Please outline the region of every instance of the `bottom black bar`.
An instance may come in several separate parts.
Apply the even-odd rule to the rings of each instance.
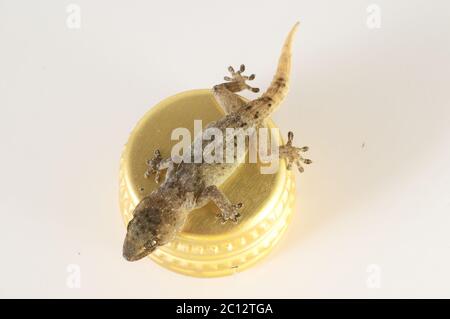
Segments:
[[[395,314],[404,315],[411,311],[415,316],[422,314],[428,318],[434,311],[439,312],[447,310],[450,304],[449,300],[316,300],[256,299],[249,300],[241,299],[232,300],[192,299],[177,299],[165,300],[161,299],[145,300],[123,300],[87,299],[70,300],[66,299],[53,300],[49,299],[41,300],[1,300],[2,311],[7,311],[10,306],[15,315],[27,312],[35,316],[41,312],[47,315],[55,314],[60,318],[64,318],[66,314],[72,316],[81,316],[97,314],[103,315],[107,312],[111,312],[117,315],[129,316],[142,313],[143,315],[160,318],[225,318],[229,317],[238,318],[249,318],[255,316],[259,318],[295,318],[306,315],[328,315],[333,316],[340,314],[361,318],[367,316],[383,316]]]

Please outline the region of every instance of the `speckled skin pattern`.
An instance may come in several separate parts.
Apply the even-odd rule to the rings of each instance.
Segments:
[[[205,205],[210,201],[214,202],[221,211],[219,218],[222,222],[230,221],[237,222],[239,217],[239,210],[241,203],[233,204],[228,199],[217,187],[243,162],[244,158],[235,158],[234,163],[173,163],[171,158],[163,159],[160,153],[157,149],[153,158],[148,161],[148,169],[145,173],[146,178],[155,173],[155,180],[160,183],[160,171],[167,169],[165,180],[161,183],[159,187],[143,199],[136,207],[133,213],[133,218],[127,226],[127,232],[123,247],[123,255],[126,260],[131,261],[139,260],[151,253],[158,247],[166,244],[171,241],[182,228],[190,211]],[[213,93],[219,104],[223,107],[227,114],[219,120],[209,123],[205,129],[212,127],[220,129],[224,137],[222,141],[213,141],[225,145],[230,138],[234,140],[234,136],[225,134],[225,128],[239,128],[246,129],[264,126],[264,122],[279,105],[287,93],[291,63],[291,48],[293,37],[298,27],[298,22],[290,32],[283,46],[276,73],[267,91],[258,98],[248,102],[235,93],[246,89],[256,93],[259,89],[250,87],[246,82],[254,79],[255,75],[246,76],[242,73],[246,70],[243,64],[237,72],[229,66],[231,77],[224,77],[227,82],[214,86]],[[307,147],[299,148],[292,146],[293,134],[289,131],[287,144],[279,147],[280,158],[286,158],[288,170],[295,164],[302,173],[301,162],[308,164],[312,161],[302,158],[301,153],[307,151]],[[204,140],[200,137],[203,148],[212,141]]]

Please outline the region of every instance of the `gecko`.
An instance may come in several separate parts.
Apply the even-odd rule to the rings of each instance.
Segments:
[[[242,158],[237,158],[231,163],[195,163],[184,161],[177,163],[170,157],[163,159],[160,151],[155,149],[153,158],[147,161],[148,168],[144,174],[147,178],[154,174],[159,187],[143,198],[133,210],[132,218],[127,225],[127,231],[123,246],[123,257],[129,261],[136,261],[152,253],[155,249],[172,241],[182,229],[190,212],[205,205],[211,201],[220,209],[219,217],[222,222],[239,222],[241,203],[232,203],[218,187],[236,170],[242,161]],[[246,82],[254,79],[256,75],[244,76],[245,66],[243,65],[236,71],[231,65],[228,69],[231,76],[224,76],[225,82],[214,86],[211,92],[225,112],[225,116],[208,124],[205,129],[216,128],[224,132],[226,128],[240,128],[245,129],[263,127],[266,121],[282,102],[288,91],[291,63],[291,49],[294,36],[299,26],[298,21],[289,33],[283,45],[276,72],[271,83],[266,91],[258,98],[248,101],[236,93],[246,90],[256,93],[260,90],[251,86]],[[291,170],[293,165],[297,166],[299,171],[303,172],[303,163],[309,165],[312,161],[301,156],[309,148],[305,146],[300,148],[293,146],[293,133],[289,131],[287,144],[279,146],[279,157],[285,159],[287,169]],[[227,139],[235,137],[224,134],[223,140],[214,142],[225,144]],[[160,184],[160,175],[166,169],[165,180]],[[209,141],[202,141],[202,146]]]

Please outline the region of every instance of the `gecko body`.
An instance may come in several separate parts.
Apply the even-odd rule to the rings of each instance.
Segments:
[[[185,162],[175,163],[171,158],[163,159],[160,153],[157,149],[153,158],[149,160],[146,178],[155,173],[157,183],[161,171],[167,169],[165,179],[158,188],[145,197],[136,207],[133,212],[133,218],[128,224],[123,249],[123,257],[130,261],[138,260],[150,254],[158,247],[164,245],[173,240],[177,233],[181,231],[190,212],[205,205],[210,201],[214,202],[221,211],[220,218],[222,222],[231,221],[237,222],[240,215],[239,210],[241,203],[233,204],[217,187],[232,174],[243,160],[242,154],[238,159],[236,154],[233,163],[189,163]],[[225,145],[236,137],[225,133],[227,128],[242,129],[256,128],[261,127],[279,105],[287,93],[291,63],[291,49],[293,37],[298,27],[298,22],[292,29],[288,35],[281,52],[276,73],[268,89],[260,97],[250,101],[246,101],[236,93],[246,89],[257,93],[258,89],[250,87],[246,81],[254,79],[254,75],[247,76],[243,75],[245,68],[242,64],[238,72],[229,66],[231,77],[225,77],[226,82],[215,86],[212,91],[217,101],[225,110],[227,114],[219,120],[209,123],[205,129],[216,128],[223,132],[224,139],[213,142]],[[299,170],[303,171],[301,162],[308,164],[312,161],[302,158],[301,153],[307,151],[307,147],[299,148],[292,146],[293,133],[289,132],[287,144],[279,147],[279,157],[287,159],[287,168],[291,170],[292,164],[296,164]],[[212,141],[201,140],[203,147]]]

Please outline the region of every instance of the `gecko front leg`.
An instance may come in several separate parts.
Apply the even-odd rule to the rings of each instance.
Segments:
[[[305,171],[301,163],[307,164],[311,164],[313,162],[309,159],[306,159],[302,157],[301,153],[308,151],[309,148],[306,146],[300,148],[292,146],[293,138],[294,136],[292,132],[288,132],[288,140],[286,145],[279,147],[279,158],[285,158],[287,162],[287,169],[290,170],[292,169],[292,165],[294,162],[300,172]]]
[[[162,170],[166,169],[170,169],[171,165],[173,165],[173,163],[170,157],[163,160],[163,159],[159,150],[155,150],[153,158],[147,161],[147,169],[144,175],[145,178],[149,178],[151,174],[155,174],[155,182],[158,183],[160,182],[160,174]]]
[[[213,93],[217,101],[228,114],[237,110],[241,107],[247,103],[241,96],[235,93],[248,89],[253,92],[259,92],[259,88],[254,88],[250,86],[246,83],[247,79],[249,82],[255,78],[254,74],[247,76],[242,74],[245,70],[245,66],[241,65],[239,70],[235,72],[234,68],[230,66],[228,69],[231,74],[231,77],[225,76],[224,78],[227,82],[214,86]]]
[[[216,185],[212,185],[205,188],[201,195],[200,201],[204,200],[213,201],[220,210],[222,212],[218,214],[218,217],[222,223],[224,223],[229,220],[234,221],[232,222],[237,222],[240,216],[238,210],[243,206],[242,203],[232,204],[225,194],[218,189]]]

